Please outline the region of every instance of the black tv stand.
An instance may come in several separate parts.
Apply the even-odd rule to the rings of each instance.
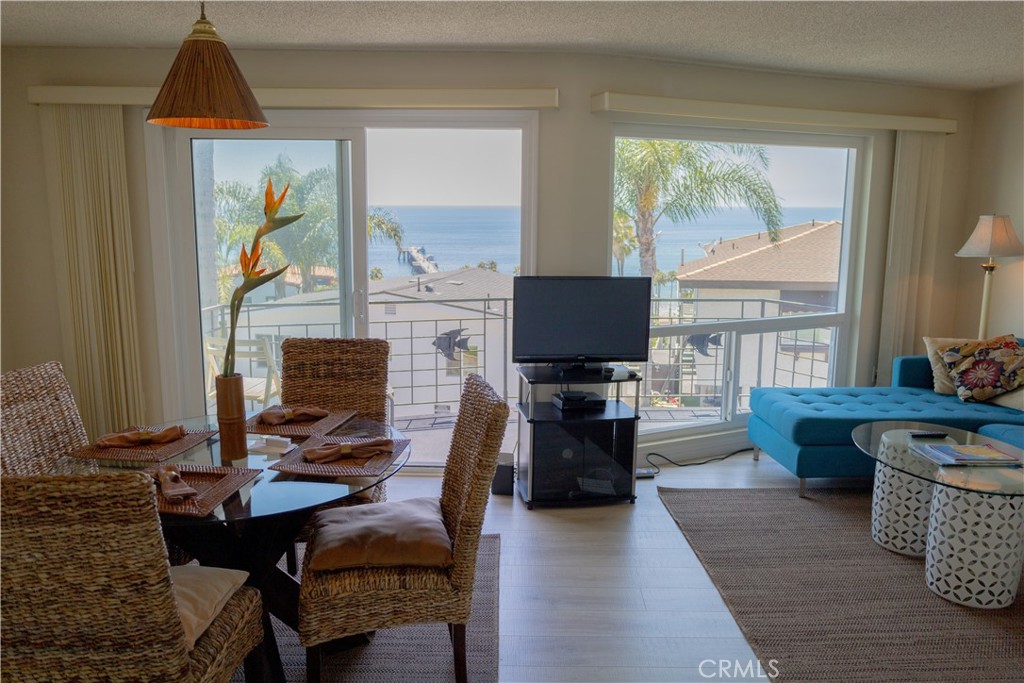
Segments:
[[[581,379],[566,379],[560,368],[549,366],[524,366],[517,368],[519,376],[519,443],[517,465],[517,488],[528,508],[532,509],[535,503],[573,505],[623,501],[635,502],[635,466],[640,377],[623,366],[610,366],[613,372],[607,373],[602,368],[588,369]],[[599,385],[612,391],[599,409],[558,409],[551,392],[570,382],[589,385]],[[633,382],[632,406],[622,399],[622,386]],[[592,392],[579,392],[590,397]]]
[[[560,364],[549,367],[557,373],[559,380],[566,383],[575,382],[579,383],[586,382],[602,382],[605,377],[610,377],[614,371],[614,366],[610,366],[600,365],[590,366],[580,363],[575,363],[571,364]]]

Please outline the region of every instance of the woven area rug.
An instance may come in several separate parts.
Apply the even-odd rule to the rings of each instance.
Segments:
[[[1024,674],[1024,591],[1013,606],[1000,610],[977,610],[953,604],[932,593],[924,582],[924,560],[893,554],[876,545],[870,538],[870,491],[811,489],[803,500],[792,489],[659,489],[659,495],[708,572],[767,672],[769,660],[777,660],[778,681],[823,683],[833,681],[912,682],[1021,681]]]
[[[445,624],[430,624],[378,630],[369,644],[340,652],[326,654],[321,676],[324,683],[343,681],[347,683],[449,683],[455,680],[453,652]],[[467,659],[469,680],[475,682],[494,682],[498,680],[499,561],[500,539],[499,535],[482,535],[479,547],[471,619],[467,626]],[[274,628],[288,683],[305,682],[305,653],[295,632],[274,619]],[[232,680],[241,683],[245,679],[239,669]]]

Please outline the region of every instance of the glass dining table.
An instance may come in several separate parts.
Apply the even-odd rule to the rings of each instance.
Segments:
[[[222,461],[215,415],[173,422],[190,430],[211,430],[211,435],[196,445],[159,464],[204,468],[239,468],[259,471],[202,517],[161,512],[161,524],[166,539],[205,565],[239,569],[249,572],[248,584],[260,589],[265,607],[264,626],[267,658],[259,677],[283,682],[284,674],[269,618],[270,614],[296,631],[298,627],[298,579],[277,566],[300,531],[319,507],[327,505],[343,504],[360,496],[368,497],[370,489],[394,475],[408,462],[411,452],[410,442],[395,427],[355,417],[329,433],[330,437],[392,438],[397,456],[379,475],[369,477],[328,479],[270,469],[283,460],[281,455],[252,452],[236,460]],[[65,471],[93,467],[88,461],[67,457],[60,467]],[[114,465],[99,460],[100,469],[109,469]],[[135,463],[143,470],[154,463]]]

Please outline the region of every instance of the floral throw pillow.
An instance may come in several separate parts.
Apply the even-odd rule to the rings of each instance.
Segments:
[[[941,356],[947,367],[958,397],[963,401],[985,401],[997,395],[1008,392],[1024,384],[1024,350],[1012,334],[987,340],[973,341],[940,349]]]

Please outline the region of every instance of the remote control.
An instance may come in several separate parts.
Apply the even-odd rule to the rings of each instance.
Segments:
[[[943,438],[949,435],[947,432],[939,431],[924,431],[918,430],[916,431],[910,431],[908,435],[912,438]]]

